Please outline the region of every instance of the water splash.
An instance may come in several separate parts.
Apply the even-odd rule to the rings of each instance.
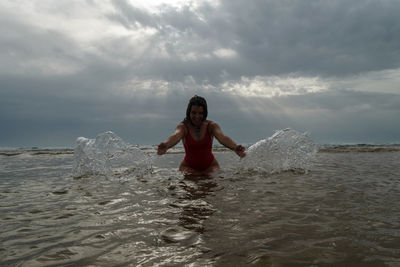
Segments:
[[[74,150],[74,156],[73,173],[74,177],[79,177],[96,174],[105,175],[111,177],[127,175],[132,176],[142,176],[151,173],[152,167],[152,158],[148,156],[138,147],[125,142],[121,138],[111,131],[107,131],[98,135],[95,139],[90,139],[83,137],[77,137],[76,144]]]
[[[77,138],[74,153],[73,176],[78,177],[90,175],[104,175],[110,178],[127,179],[134,177],[144,176],[152,173],[155,160],[155,155],[149,156],[138,147],[130,144],[124,141],[112,131],[99,134],[95,139],[90,139],[82,137]],[[311,162],[317,151],[317,147],[313,141],[307,136],[307,133],[300,133],[290,129],[278,130],[274,135],[266,139],[261,140],[248,148],[246,157],[241,160],[235,167],[239,167],[239,170],[253,170],[271,173],[275,173],[288,170],[298,170],[307,171],[311,166]]]
[[[251,170],[251,169],[266,172],[273,173],[290,170],[301,170],[306,171],[310,168],[312,159],[314,158],[317,151],[317,145],[309,138],[307,133],[300,133],[291,129],[283,129],[285,130],[280,130],[270,137],[259,141],[248,148],[246,157],[240,162],[239,166],[244,169]]]

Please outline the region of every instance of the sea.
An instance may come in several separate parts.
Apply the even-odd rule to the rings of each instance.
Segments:
[[[132,168],[110,165],[110,153],[107,162],[98,154],[92,153],[89,161],[88,151],[79,150],[79,145],[93,146],[94,140],[79,139],[75,148],[0,148],[0,266],[275,266],[400,266],[400,144],[379,145],[363,144],[341,145],[316,145],[311,157],[307,158],[307,165],[298,162],[299,158],[307,157],[303,144],[301,154],[274,154],[282,158],[281,164],[266,158],[259,160],[270,163],[259,168],[245,164],[232,152],[221,147],[214,147],[214,154],[221,166],[220,171],[209,176],[194,176],[181,173],[177,168],[184,155],[183,147],[176,147],[163,156],[156,156],[156,146],[134,146],[146,155],[149,165],[136,165]],[[278,142],[284,152],[290,150]],[[107,168],[100,169],[101,164],[109,164]]]

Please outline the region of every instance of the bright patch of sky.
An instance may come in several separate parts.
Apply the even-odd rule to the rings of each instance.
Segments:
[[[311,93],[318,93],[328,89],[327,83],[317,78],[301,77],[278,77],[280,76],[264,77],[257,76],[251,79],[243,77],[238,82],[227,82],[222,85],[222,91],[237,94],[235,95],[268,97],[277,97],[291,95],[299,95]]]

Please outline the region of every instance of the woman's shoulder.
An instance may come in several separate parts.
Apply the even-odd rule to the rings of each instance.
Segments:
[[[215,128],[219,126],[218,125],[216,122],[210,120],[206,120],[207,124],[207,126],[210,132],[213,133]]]
[[[180,122],[177,126],[177,128],[182,129],[186,129],[186,123],[184,122]]]
[[[177,126],[176,128],[180,130],[178,131],[182,131],[184,137],[186,135],[187,131],[187,127],[185,122],[180,122]]]
[[[211,127],[216,127],[214,126],[219,125],[215,122],[210,120],[206,120],[206,123]]]

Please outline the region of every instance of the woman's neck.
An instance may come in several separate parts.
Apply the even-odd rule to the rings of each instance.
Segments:
[[[203,122],[199,125],[194,125],[191,121],[191,126],[193,127],[195,131],[195,135],[198,137],[200,137],[201,133],[201,128],[203,124]]]

